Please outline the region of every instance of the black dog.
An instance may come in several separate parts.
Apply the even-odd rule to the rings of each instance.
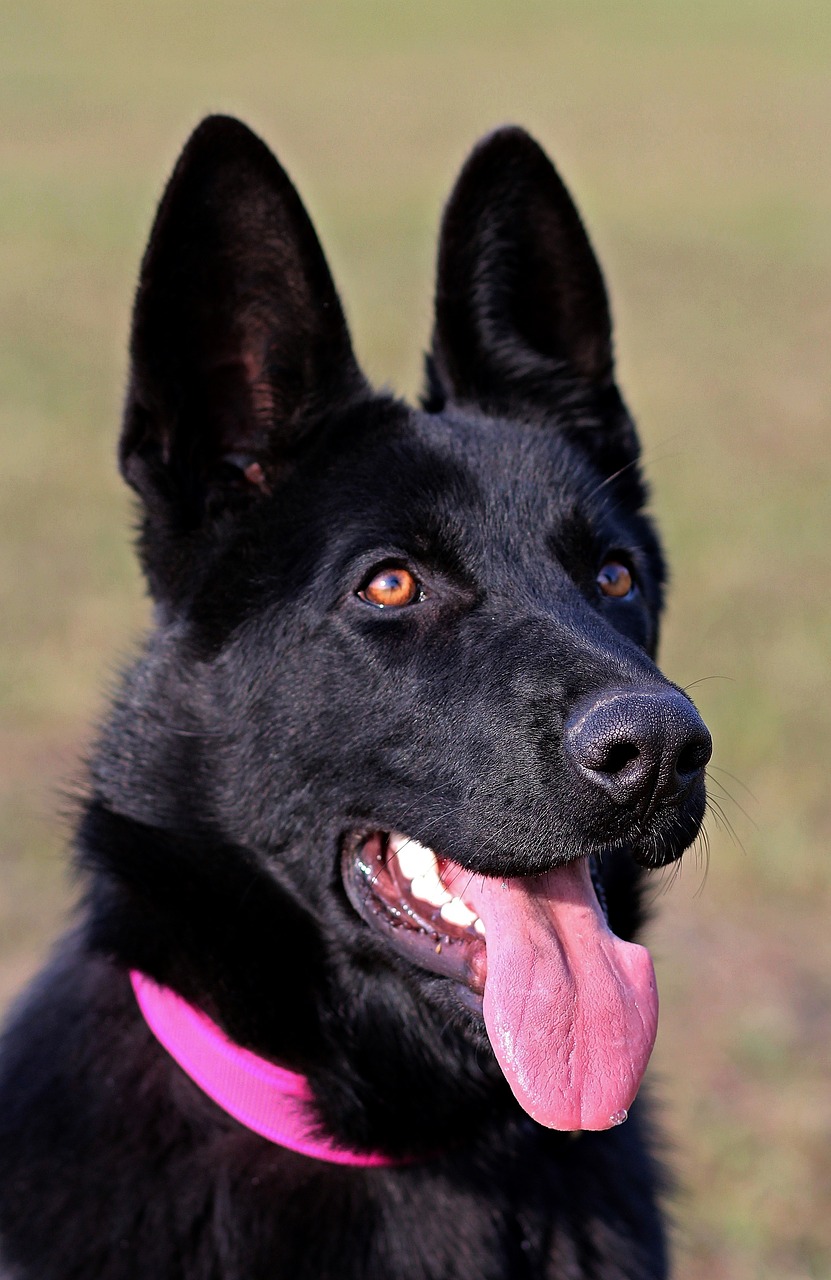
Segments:
[[[156,609],[156,628],[120,692],[97,749],[76,848],[85,890],[80,919],[13,1018],[3,1045],[0,1091],[0,1269],[7,1280],[427,1280],[663,1277],[665,1246],[642,1102],[631,1106],[653,1041],[656,1006],[648,953],[628,942],[640,923],[640,870],[676,859],[699,832],[710,737],[690,702],[653,664],[662,589],[662,555],[644,507],[635,432],[614,381],[610,317],[601,274],[574,206],[546,156],[520,129],[488,136],[467,161],[443,217],[428,390],[422,412],[369,388],[356,364],[337,294],[310,222],[291,183],[263,144],[235,120],[211,118],[191,137],[161,204],[138,284],[121,467],[142,502],[140,550]],[[283,1140],[268,1131],[263,1108],[284,1106],[296,1108]],[[189,1066],[183,1026],[205,1040]],[[236,1095],[261,1084],[269,1095],[249,1107]]]

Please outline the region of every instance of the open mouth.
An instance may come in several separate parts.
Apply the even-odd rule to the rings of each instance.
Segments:
[[[393,948],[410,960],[431,971],[456,980],[461,986],[460,996],[467,1005],[481,1013],[486,973],[485,924],[465,895],[473,878],[470,871],[437,855],[433,851],[401,833],[376,831],[366,835],[349,837],[344,852],[344,881],[352,904],[369,925],[385,933]]]
[[[344,879],[350,901],[362,917],[374,927],[389,933],[389,939],[395,950],[429,970],[451,978],[464,985],[459,997],[470,1007],[481,1013],[487,966],[486,927],[470,897],[475,874],[458,864],[443,858],[414,839],[398,832],[374,831],[367,835],[353,835],[347,840],[344,857]],[[596,857],[587,858],[592,886],[607,924],[608,916],[604,889]]]
[[[398,832],[375,831],[348,836],[343,847],[343,880],[351,903],[369,926],[383,935],[393,949],[420,967],[453,980],[462,1002],[483,1014],[487,1033],[501,1069],[521,1105],[538,1123],[561,1130],[604,1129],[624,1121],[648,1062],[657,1029],[657,993],[651,960],[645,948],[621,940],[609,930],[599,876],[587,857],[564,862],[541,875],[501,878],[479,875]]]

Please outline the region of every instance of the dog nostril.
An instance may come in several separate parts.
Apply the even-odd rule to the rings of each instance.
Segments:
[[[702,737],[686,744],[680,750],[676,763],[676,771],[679,776],[686,777],[697,773],[707,765],[712,753],[712,742],[708,734],[706,740]]]
[[[640,756],[641,752],[636,744],[627,742],[619,742],[611,745],[601,763],[596,766],[599,771],[610,774],[615,774],[620,772],[634,760]]]

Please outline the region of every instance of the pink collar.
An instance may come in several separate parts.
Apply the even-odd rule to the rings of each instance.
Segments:
[[[270,1141],[304,1155],[342,1165],[366,1167],[396,1165],[404,1162],[380,1154],[348,1151],[321,1134],[314,1112],[312,1091],[305,1077],[280,1067],[231,1041],[213,1021],[170,989],[160,986],[139,971],[131,971],[130,978],[139,1007],[154,1036],[184,1071],[214,1102],[240,1123]]]

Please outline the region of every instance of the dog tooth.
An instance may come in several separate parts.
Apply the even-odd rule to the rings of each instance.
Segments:
[[[438,876],[434,873],[418,875],[411,880],[410,887],[410,892],[417,898],[435,906],[441,907],[452,900],[451,896],[447,891]]]
[[[460,898],[452,898],[442,906],[440,913],[442,918],[449,922],[465,927],[475,923],[477,917]]]
[[[419,877],[438,877],[438,864],[434,852],[417,842],[404,836],[396,836],[389,841],[390,850],[396,856],[398,866],[403,876],[410,880]]]
[[[484,923],[481,918],[476,918],[473,926],[476,932],[480,934],[483,938],[486,932]]]

